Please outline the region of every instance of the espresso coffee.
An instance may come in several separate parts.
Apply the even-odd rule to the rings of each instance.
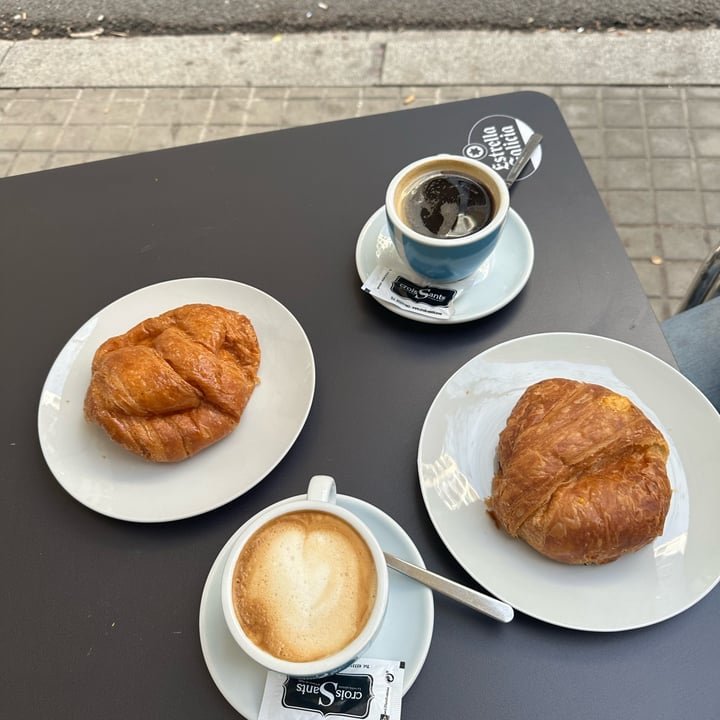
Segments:
[[[420,234],[434,238],[462,238],[484,228],[492,220],[494,211],[493,197],[487,188],[476,179],[464,173],[450,169],[433,169],[410,181],[404,188],[400,188],[400,194],[398,211],[401,218],[406,225]]]
[[[243,548],[236,563],[233,578],[233,604],[236,616],[245,633],[256,646],[278,658],[293,662],[307,662],[327,657],[341,650],[359,635],[371,615],[377,592],[376,568],[370,549],[356,530],[339,517],[322,511],[302,510],[275,517],[253,534]]]

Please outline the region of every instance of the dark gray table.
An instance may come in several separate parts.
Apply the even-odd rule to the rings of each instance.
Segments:
[[[428,407],[444,380],[466,361],[491,345],[525,334],[561,330],[588,332],[624,340],[672,362],[667,346],[562,117],[549,97],[532,93],[517,93],[139,155],[0,180],[3,410],[0,519],[2,543],[0,716],[8,718],[236,718],[204,666],[198,635],[199,596],[214,557],[234,530],[261,507],[302,490],[312,473],[334,474],[340,490],[378,505],[405,527],[430,567],[457,580],[473,584],[435,535],[420,494],[415,463],[419,434]],[[318,386],[309,419],[297,443],[274,471],[248,494],[208,514],[177,522],[144,525],[113,520],[90,511],[66,494],[46,467],[38,443],[36,423],[39,392],[57,352],[88,317],[126,292],[164,280],[192,276],[226,277],[261,288],[287,306],[305,328],[315,353]],[[716,591],[682,615],[647,629],[614,634],[594,634],[561,629],[518,615],[512,625],[499,625],[440,597],[436,598],[434,636],[426,664],[404,703],[404,718],[585,718],[708,719],[720,716],[718,617],[720,594]],[[462,152],[478,119],[496,113],[518,118],[545,135],[541,167],[513,190],[513,203],[532,231],[536,250],[535,269],[525,290],[498,314],[469,324],[440,326],[415,323],[390,313],[361,291],[353,260],[357,236],[367,217],[382,204],[385,185],[399,167],[418,157],[440,151]]]

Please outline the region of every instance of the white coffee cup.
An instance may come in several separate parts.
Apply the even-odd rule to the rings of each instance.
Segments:
[[[311,478],[306,495],[277,503],[254,516],[243,527],[232,547],[224,568],[221,585],[223,614],[232,637],[249,657],[267,669],[295,677],[317,677],[330,674],[345,667],[362,655],[375,638],[382,624],[388,601],[388,572],[381,547],[369,528],[353,513],[337,505],[335,481],[329,476],[319,475]]]

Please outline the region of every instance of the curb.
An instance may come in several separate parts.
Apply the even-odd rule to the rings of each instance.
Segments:
[[[387,32],[307,33],[284,35],[258,35],[242,34],[150,37],[0,41],[0,88],[149,87],[255,86],[260,87],[359,87],[442,85],[585,85],[706,86],[720,83],[720,29],[701,30],[586,33],[553,31],[528,33],[503,31]]]

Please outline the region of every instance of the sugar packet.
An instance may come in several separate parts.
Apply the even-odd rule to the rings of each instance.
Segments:
[[[375,659],[359,658],[349,666],[332,675],[310,679],[288,677],[280,673],[268,671],[258,720],[317,720],[318,715],[324,717],[362,718],[368,720],[400,720],[404,678],[404,662]]]
[[[378,265],[363,284],[361,289],[365,292],[387,302],[391,303],[414,315],[446,320],[452,316],[454,310],[453,303],[461,291],[456,288],[425,285],[420,285],[401,275],[389,268]]]

